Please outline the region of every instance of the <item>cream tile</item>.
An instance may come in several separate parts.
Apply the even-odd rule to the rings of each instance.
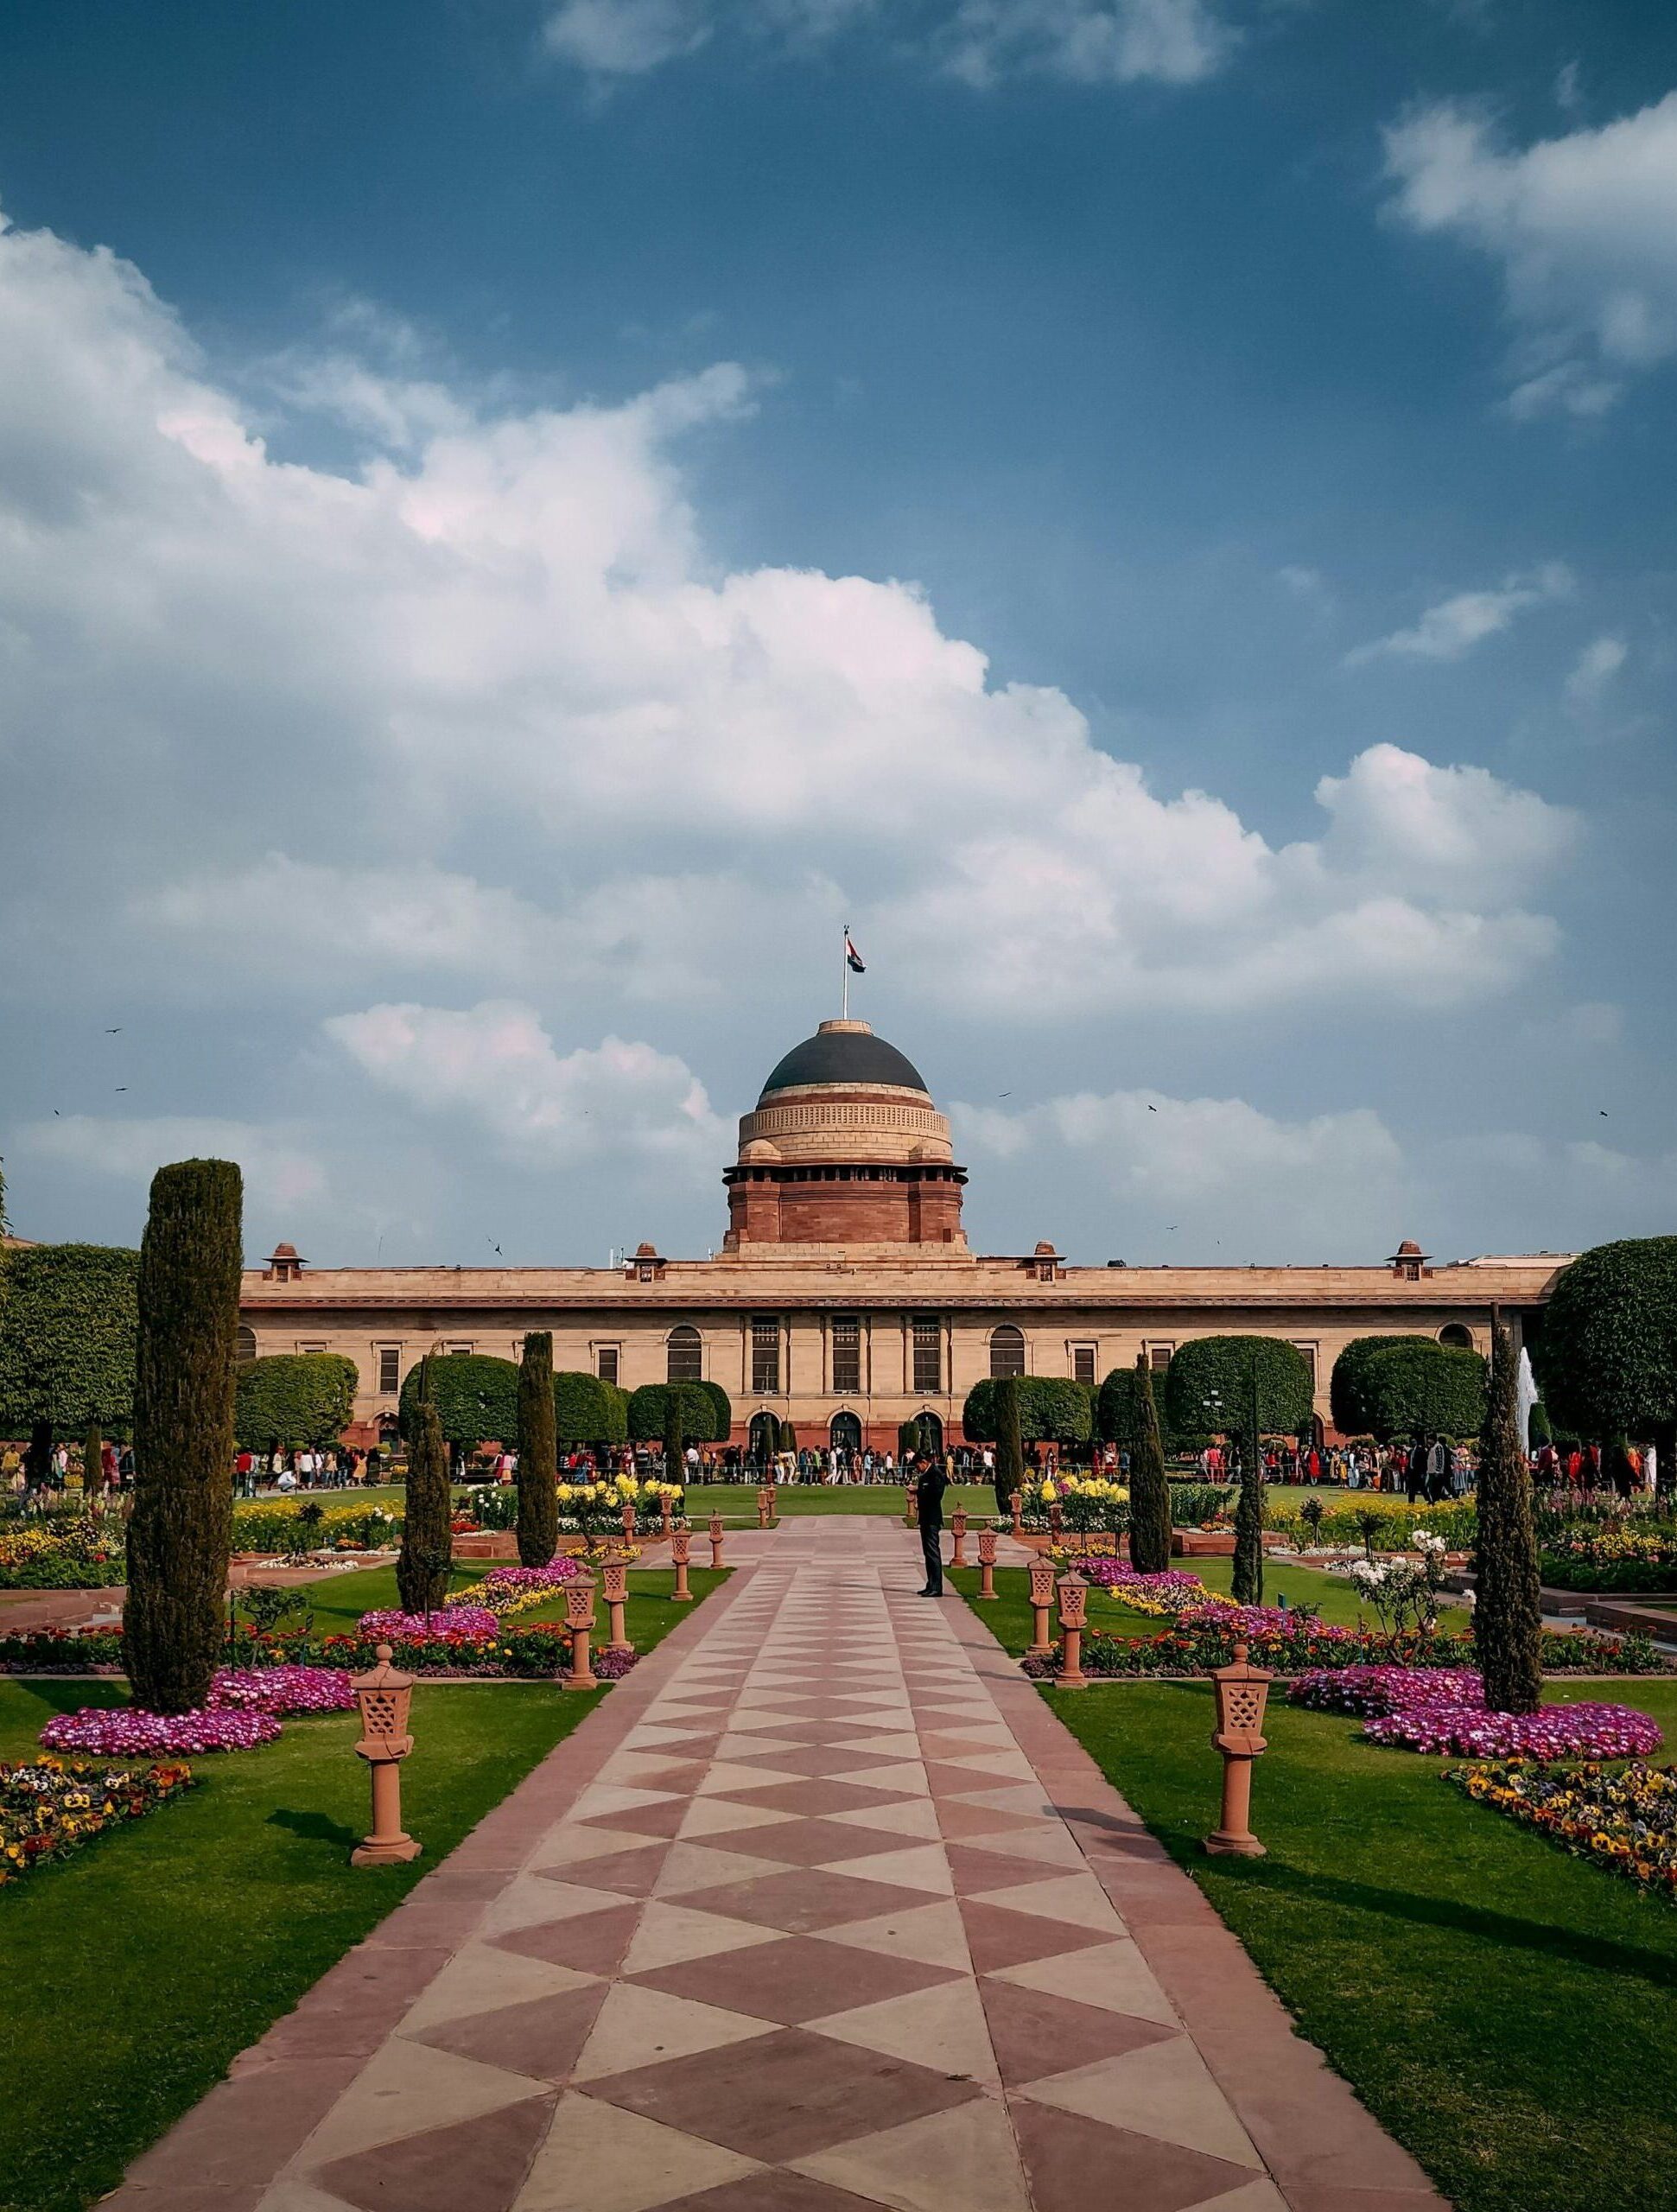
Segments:
[[[1177,2027],[1182,2024],[1132,1939],[1122,1938],[1114,1942],[995,1971],[992,1977],[1112,2011]]]
[[[544,2092],[549,2086],[534,2079],[400,2038],[393,2038],[378,2049],[308,2139],[296,2163],[305,2171],[433,2128],[467,2120]]]
[[[1030,2198],[1009,2126],[999,2101],[986,2098],[791,2163],[795,2170],[901,2212],[1029,2212]]]
[[[1001,1886],[992,1891],[976,1893],[975,1901],[1006,1906],[1008,1910],[1089,1929],[1121,1935],[1125,1932],[1122,1923],[1097,1879],[1086,1872],[1068,1873],[1058,1878],[1020,1887]]]
[[[401,2032],[411,2035],[441,2023],[553,1995],[585,1985],[594,1978],[577,1971],[474,1942],[468,1942],[441,1968],[400,2022]]]
[[[620,1970],[625,1976],[648,1973],[666,1967],[781,1939],[780,1932],[656,1898],[646,1904]]]
[[[650,2209],[765,2170],[755,2162],[670,2127],[573,2092],[562,2099],[551,2126],[511,2212],[650,2212]]]
[[[1019,2093],[1030,2099],[1242,2165],[1261,2169],[1262,2161],[1189,2037],[1184,2035],[1029,2084]]]
[[[805,2022],[807,2030],[931,2068],[950,2075],[962,2075],[999,2087],[999,2075],[985,2015],[975,1982],[965,1979]]]
[[[679,1841],[672,1846],[651,1893],[660,1898],[787,1871],[783,1863],[740,1853],[714,1851],[701,1844]]]
[[[972,1966],[963,1923],[955,1903],[940,1901],[923,1906],[907,1908],[823,1931],[823,1940],[969,1973]]]
[[[587,1887],[584,1884],[556,1881],[544,1876],[524,1874],[515,1877],[487,1906],[476,1933],[486,1938],[624,1904],[623,1896]]]
[[[639,2067],[677,2059],[736,2044],[773,2031],[775,2024],[630,1983],[618,1982],[612,1986],[574,2070],[573,2080],[579,2084]]]

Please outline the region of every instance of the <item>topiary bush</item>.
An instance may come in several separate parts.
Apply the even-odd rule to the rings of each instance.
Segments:
[[[276,1446],[321,1446],[335,1443],[352,1418],[359,1375],[354,1362],[338,1354],[270,1354],[237,1370],[235,1390],[235,1438],[240,1448],[270,1451]]]
[[[1561,1272],[1532,1349],[1534,1369],[1550,1421],[1557,1427],[1597,1440],[1627,1437],[1656,1445],[1660,1489],[1667,1496],[1677,1479],[1677,1235],[1613,1242],[1586,1251]]]
[[[559,1445],[606,1446],[627,1441],[627,1396],[616,1387],[586,1371],[560,1370],[552,1378],[556,1438]]]
[[[1376,1354],[1386,1350],[1432,1341],[1414,1332],[1401,1334],[1387,1333],[1358,1338],[1349,1342],[1337,1357],[1329,1383],[1332,1423],[1343,1436],[1373,1434],[1366,1391],[1368,1362]]]
[[[1535,1711],[1540,1698],[1542,1633],[1539,1556],[1533,1521],[1531,1481],[1519,1433],[1517,1414],[1517,1356],[1510,1331],[1499,1324],[1496,1329],[1488,1409],[1480,1446],[1477,1504],[1478,1527],[1474,1637],[1483,1681],[1485,1705],[1492,1711],[1526,1714]]]
[[[1094,1431],[1094,1387],[1063,1378],[1031,1376],[983,1379],[973,1387],[963,1403],[962,1429],[969,1442],[1000,1442],[999,1408],[1003,1393],[1011,1389],[1017,1402],[1021,1438],[1026,1440],[1079,1443],[1089,1441]]]
[[[78,1435],[96,1421],[107,1433],[129,1434],[134,1415],[140,1255],[130,1249],[67,1243],[24,1247],[5,1252],[0,1310],[0,1436],[19,1437],[42,1423],[48,1451],[54,1433]]]
[[[518,1433],[518,1365],[512,1361],[480,1354],[467,1355],[432,1355],[412,1369],[403,1384],[399,1404],[402,1434],[412,1442],[415,1412],[419,1402],[422,1370],[429,1367],[432,1373],[432,1402],[442,1438],[448,1443],[471,1447],[490,1440],[510,1446]]]
[[[546,1567],[554,1559],[558,1535],[556,1444],[552,1338],[550,1332],[533,1332],[524,1336],[518,1386],[517,1538],[520,1564],[527,1567]]]
[[[642,1385],[628,1399],[628,1434],[635,1442],[661,1442],[666,1435],[666,1405],[670,1394],[675,1394],[679,1402],[681,1430],[684,1438],[697,1443],[726,1441],[729,1425],[720,1425],[715,1397],[709,1386],[696,1382]]]
[[[1138,1356],[1134,1370],[1135,1429],[1130,1449],[1130,1489],[1129,1536],[1131,1564],[1140,1573],[1160,1573],[1169,1569],[1172,1533],[1172,1508],[1147,1360],[1145,1354]]]
[[[437,1407],[431,1395],[434,1370],[454,1363],[434,1356],[419,1362],[409,1437],[409,1462],[402,1541],[396,1578],[403,1611],[425,1614],[441,1609],[446,1598],[452,1554],[452,1503],[446,1442]],[[509,1435],[517,1433],[516,1404]]]
[[[1360,1371],[1359,1389],[1369,1415],[1369,1432],[1382,1445],[1398,1439],[1477,1436],[1483,1425],[1487,1408],[1488,1366],[1483,1356],[1471,1350],[1443,1347],[1429,1338],[1417,1338],[1407,1343],[1383,1347],[1369,1357]]]

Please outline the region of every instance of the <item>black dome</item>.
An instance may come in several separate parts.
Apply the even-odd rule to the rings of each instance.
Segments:
[[[823,1029],[796,1046],[779,1061],[765,1082],[759,1101],[759,1106],[774,1093],[801,1085],[847,1084],[886,1084],[925,1092],[927,1088],[920,1074],[900,1051],[866,1029]]]

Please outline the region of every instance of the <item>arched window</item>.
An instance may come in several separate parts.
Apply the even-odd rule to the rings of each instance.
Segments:
[[[1439,1330],[1438,1340],[1441,1346],[1447,1348],[1470,1350],[1473,1349],[1473,1340],[1471,1330],[1464,1324],[1449,1324]]]
[[[994,1378],[1024,1376],[1025,1372],[1025,1348],[1022,1331],[1013,1325],[1003,1325],[994,1330],[990,1341],[990,1376]]]
[[[670,1384],[702,1380],[702,1351],[701,1337],[697,1329],[689,1325],[682,1325],[671,1330],[667,1339],[667,1358],[666,1380]]]
[[[254,1331],[247,1325],[241,1325],[238,1329],[236,1342],[236,1364],[241,1368],[252,1364],[257,1357],[257,1343]]]

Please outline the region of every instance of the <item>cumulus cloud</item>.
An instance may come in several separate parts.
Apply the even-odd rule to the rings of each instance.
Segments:
[[[981,88],[1012,74],[1042,74],[1095,86],[1148,80],[1174,85],[1196,84],[1223,66],[1237,35],[1211,0],[922,0],[886,11],[881,0],[740,0],[726,10],[718,0],[566,0],[544,22],[543,40],[549,52],[600,79],[641,74],[694,53],[725,29],[794,51],[820,45],[846,32],[865,29],[887,34],[889,53]]]
[[[384,1004],[327,1020],[324,1031],[374,1081],[428,1114],[451,1116],[481,1128],[508,1157],[545,1167],[569,1167],[595,1160],[665,1163],[713,1176],[727,1134],[701,1084],[683,1061],[645,1044],[608,1036],[597,1046],[560,1054],[534,1008],[512,1001],[486,1001],[463,1011],[410,1004]]]
[[[1548,954],[1556,936],[1532,888],[1566,851],[1571,817],[1481,771],[1378,745],[1318,785],[1318,835],[1275,845],[1204,791],[1163,791],[1096,745],[1084,717],[1058,689],[996,682],[975,645],[946,634],[914,585],[790,569],[718,569],[688,495],[682,452],[749,414],[752,380],[726,363],[622,402],[493,412],[463,397],[429,429],[398,397],[389,445],[347,473],[276,458],[137,272],[112,256],[15,230],[0,232],[0,334],[12,366],[0,394],[0,750],[14,818],[35,824],[0,880],[0,982],[22,997],[82,985],[264,1005],[289,994],[321,1014],[353,994],[385,1001],[514,997],[546,1014],[562,986],[569,1031],[552,1055],[603,1033],[621,1000],[709,999],[847,918],[891,944],[938,1001],[1036,1023],[1118,1008],[1449,1005],[1508,988]],[[122,887],[100,900],[64,899],[90,843],[125,855]]]
[[[1527,574],[1510,575],[1497,588],[1460,593],[1426,608],[1414,625],[1356,647],[1344,656],[1345,666],[1356,667],[1388,656],[1438,662],[1458,662],[1483,640],[1506,631],[1519,614],[1538,605],[1569,595],[1574,587],[1574,577],[1564,563],[1551,563]]]
[[[1509,145],[1484,111],[1456,101],[1436,102],[1411,112],[1386,134],[1386,158],[1397,217],[1419,232],[1452,237],[1489,256],[1501,269],[1507,308],[1523,331],[1509,406],[1522,418],[1558,410],[1585,416],[1602,413],[1618,397],[1629,377],[1677,353],[1677,231],[1670,214],[1677,193],[1677,91],[1631,115],[1519,149]]]

